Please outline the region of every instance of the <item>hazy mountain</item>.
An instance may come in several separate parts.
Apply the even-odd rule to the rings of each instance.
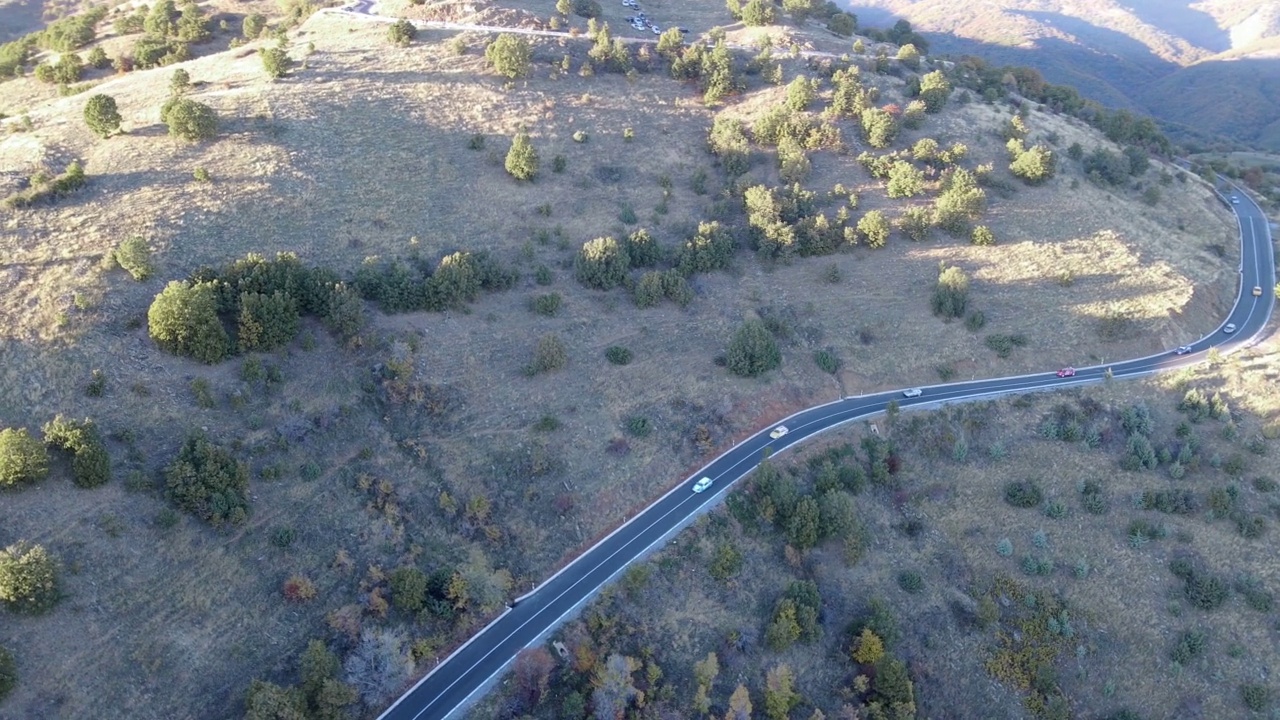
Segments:
[[[1280,151],[1280,4],[1272,0],[1031,0],[854,0],[845,2],[865,25],[887,25],[903,17],[930,40],[933,53],[976,53],[996,62],[1036,67],[1052,82],[1072,84],[1085,94],[1109,105],[1144,110],[1173,126],[1227,136]]]

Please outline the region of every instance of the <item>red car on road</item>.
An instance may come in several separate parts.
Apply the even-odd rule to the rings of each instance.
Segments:
[[[1067,367],[1057,371],[1057,377],[1062,378],[1070,377],[1074,377],[1076,373],[1075,369],[1071,367]]]

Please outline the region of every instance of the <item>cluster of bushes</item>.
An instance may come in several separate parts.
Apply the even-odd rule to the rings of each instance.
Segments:
[[[412,257],[408,261],[375,259],[367,260],[356,273],[354,284],[361,296],[376,303],[384,312],[441,311],[458,308],[477,299],[482,291],[495,292],[512,288],[519,278],[518,272],[502,264],[487,252],[459,251],[443,257],[433,269],[422,257]]]
[[[861,491],[866,484],[867,470],[858,462],[850,445],[818,457],[818,461],[810,463],[808,470],[812,491],[806,491],[796,476],[782,471],[766,460],[753,474],[746,490],[730,496],[729,509],[743,524],[765,523],[781,531],[790,546],[800,551],[805,551],[828,539],[842,540],[850,562],[858,559],[865,544],[864,532],[856,513],[853,495]],[[870,462],[875,465],[879,459],[873,456]]]
[[[4,44],[0,46],[0,78],[16,77],[20,75],[31,54],[32,49],[37,47],[55,51],[61,54],[59,62],[53,66],[42,62],[36,69],[36,76],[43,81],[69,84],[78,81],[85,63],[73,52],[96,40],[95,25],[104,18],[107,12],[106,7],[92,7],[84,13],[60,19],[50,23],[43,30]],[[99,49],[90,55],[90,66],[103,67],[101,57],[105,57]]]
[[[346,338],[358,333],[364,322],[363,306],[357,293],[328,269],[303,266],[293,254],[281,253],[272,261],[253,253],[221,269],[201,268],[187,281],[173,281],[155,298],[148,311],[149,334],[165,351],[214,364],[234,353],[273,349],[289,342],[297,333],[301,314],[318,317],[340,336]],[[234,328],[235,338],[227,331],[227,326]]]
[[[92,420],[86,419],[81,421],[66,420],[60,414],[42,428],[46,444],[71,454],[73,482],[79,487],[88,488],[99,486],[107,482],[111,476],[110,459],[102,436]]]
[[[899,632],[891,610],[885,602],[873,597],[865,613],[850,626],[849,634],[852,638],[849,650],[850,657],[858,667],[851,689],[869,718],[914,718],[916,713],[914,689],[905,663],[892,655],[889,649],[896,642]]]
[[[188,436],[175,460],[165,469],[166,489],[171,500],[180,508],[217,527],[224,524],[239,525],[248,519],[249,509],[247,468],[228,451],[215,444],[203,433],[195,432]]]
[[[798,641],[809,645],[821,638],[821,626],[819,622],[821,606],[821,598],[816,584],[811,581],[793,581],[776,604],[770,621],[765,630],[763,640],[766,647],[776,652],[784,651]]]
[[[666,44],[665,51],[671,59],[671,76],[677,80],[696,81],[703,94],[704,102],[709,105],[718,103],[724,98],[741,90],[744,82],[735,70],[733,57],[722,37],[710,50],[700,43],[684,46],[681,39],[678,44],[673,41]]]
[[[49,468],[49,456],[46,446],[71,453],[73,481],[78,487],[89,488],[103,484],[110,479],[110,461],[103,438],[94,423],[89,418],[81,421],[67,420],[59,415],[42,427],[44,443],[35,438],[24,428],[6,428],[0,431],[0,488],[10,488],[38,482],[47,476]]]
[[[359,698],[357,689],[339,678],[343,668],[338,656],[329,649],[323,641],[312,640],[298,660],[299,685],[286,687],[262,680],[253,680],[245,699],[245,720],[273,720],[279,718],[337,718],[346,717],[351,707]]]
[[[987,335],[984,339],[984,344],[1001,358],[1008,358],[1014,349],[1019,347],[1023,347],[1029,342],[1024,334],[1018,333],[1016,334],[993,334]]]
[[[61,174],[53,176],[40,172],[33,175],[27,188],[11,195],[3,200],[6,208],[22,208],[34,206],[42,202],[52,202],[72,194],[84,187],[87,182],[83,168],[78,161],[72,161]]]
[[[1186,391],[1178,406],[1179,411],[1186,413],[1191,422],[1200,422],[1207,418],[1219,420],[1229,420],[1231,416],[1230,409],[1225,398],[1218,392],[1214,392],[1212,396],[1207,396],[1205,392],[1196,387]]]
[[[1109,423],[1100,404],[1092,402],[1082,402],[1078,405],[1064,402],[1058,404],[1042,419],[1037,427],[1037,434],[1044,439],[1065,441],[1070,443],[1083,441],[1090,448],[1100,448],[1109,430]]]
[[[149,10],[139,9],[134,14],[122,17],[117,22],[117,30],[120,34],[143,32],[144,36],[136,40],[131,52],[131,66],[140,69],[169,65],[191,59],[190,45],[206,42],[212,38],[210,23],[199,6],[192,0],[186,0],[179,11],[172,0],[158,0]]]
[[[1115,186],[1122,186],[1132,177],[1138,177],[1145,173],[1150,164],[1147,152],[1138,146],[1126,146],[1121,153],[1115,153],[1101,147],[1095,148],[1087,157],[1078,144],[1073,144],[1068,150],[1068,156],[1080,161],[1087,176],[1095,182]]]
[[[1007,146],[1010,162],[1009,168],[1013,175],[1019,178],[1029,185],[1039,185],[1053,177],[1056,169],[1056,160],[1054,154],[1047,146],[1040,144],[1033,145],[1029,148],[1025,146],[1022,140],[1018,138],[1013,138],[1008,141]]]
[[[1208,611],[1216,610],[1226,603],[1230,596],[1231,586],[1227,580],[1203,569],[1188,557],[1181,556],[1171,560],[1169,566],[1170,572],[1184,582],[1183,593],[1187,600],[1196,608]]]

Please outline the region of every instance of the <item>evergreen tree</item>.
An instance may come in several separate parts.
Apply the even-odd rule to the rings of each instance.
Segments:
[[[121,123],[121,117],[115,100],[110,96],[102,94],[95,94],[88,99],[84,109],[84,120],[91,130],[105,138],[118,131]]]
[[[0,489],[13,488],[25,483],[33,483],[44,479],[48,473],[49,458],[46,448],[24,428],[6,428],[0,431]]]
[[[891,231],[889,222],[879,210],[870,210],[858,222],[856,227],[858,232],[864,237],[869,247],[875,248],[884,247]]]
[[[269,295],[256,292],[244,292],[239,297],[238,341],[240,352],[276,349],[285,345],[295,337],[299,328],[299,312],[297,300],[284,292],[276,291]]]
[[[193,284],[173,280],[153,301],[148,311],[149,334],[161,348],[174,354],[190,357],[206,363],[217,363],[227,354],[229,341],[217,314],[217,294],[210,283]]]
[[[751,319],[742,323],[735,332],[726,354],[727,367],[732,373],[745,377],[754,377],[781,366],[781,354],[775,339],[763,322],[757,319]]]
[[[624,283],[630,263],[626,247],[611,237],[603,237],[585,242],[575,260],[575,276],[584,286],[600,290],[609,290]]]
[[[0,551],[0,601],[17,611],[31,613],[40,613],[48,610],[57,602],[59,595],[56,561],[43,546],[20,541]]]
[[[485,51],[486,59],[498,74],[512,80],[526,76],[531,67],[532,51],[527,40],[519,36],[510,34],[502,34],[490,44]]]
[[[217,127],[217,117],[213,109],[202,103],[185,98],[171,98],[162,108],[161,117],[168,127],[170,135],[190,141],[209,139],[216,135]]]
[[[275,46],[268,48],[263,48],[259,52],[264,70],[271,79],[278,79],[287,74],[292,62],[284,48],[280,46]]]
[[[749,0],[742,6],[741,15],[742,21],[748,26],[760,26],[771,25],[776,21],[774,0]]]
[[[539,158],[527,133],[522,130],[514,137],[505,161],[505,168],[510,175],[518,180],[525,181],[532,181],[538,173],[539,163]]]
[[[889,198],[910,198],[923,192],[924,182],[924,174],[910,163],[903,161],[896,161],[889,170],[887,192]]]
[[[952,89],[949,81],[941,70],[937,70],[920,77],[920,96],[926,106],[926,111],[930,113],[938,113],[944,107]]]

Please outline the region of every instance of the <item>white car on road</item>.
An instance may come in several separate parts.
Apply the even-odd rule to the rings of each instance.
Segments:
[[[918,388],[914,388],[903,391],[903,395],[908,398],[912,398],[919,397],[923,393],[922,389]]]
[[[693,487],[693,493],[699,493],[703,492],[710,487],[713,482],[711,478],[703,476]]]
[[[784,425],[780,425],[772,431],[770,433],[770,437],[773,439],[777,439],[782,437],[789,432],[788,428]]]

